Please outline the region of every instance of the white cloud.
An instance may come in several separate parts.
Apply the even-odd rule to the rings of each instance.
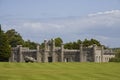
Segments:
[[[111,10],[111,11],[99,12],[91,14],[88,14],[88,16],[94,16],[103,15],[114,14],[118,15],[116,14],[120,14],[120,10]]]

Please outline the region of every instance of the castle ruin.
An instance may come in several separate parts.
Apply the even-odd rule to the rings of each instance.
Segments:
[[[112,50],[105,50],[103,46],[99,47],[96,45],[95,44],[91,46],[87,47],[83,47],[83,46],[81,43],[78,50],[70,49],[64,49],[64,44],[61,44],[61,47],[57,47],[56,48],[54,39],[52,39],[48,41],[46,40],[44,40],[44,49],[41,49],[39,45],[37,45],[37,48],[33,50],[30,49],[26,47],[22,47],[22,45],[18,45],[17,47],[12,48],[11,54],[12,53],[10,58],[9,61],[12,62],[26,62],[25,58],[27,57],[31,57],[33,59],[37,62],[109,62],[109,59],[115,57],[114,51],[113,53]]]

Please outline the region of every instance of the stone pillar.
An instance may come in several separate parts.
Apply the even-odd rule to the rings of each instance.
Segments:
[[[55,41],[56,40],[52,39],[52,62],[55,62]]]
[[[43,62],[48,62],[48,48],[47,50],[48,45],[47,44],[47,40],[44,40],[44,44],[45,48],[44,49]]]
[[[11,55],[10,62],[14,62],[14,53],[15,52],[11,51]]]
[[[87,58],[88,48],[86,46],[85,49],[86,50],[83,54],[83,62],[87,62]]]
[[[37,45],[37,49],[36,58],[37,62],[41,62],[40,49],[39,51],[40,47],[38,43]]]
[[[93,46],[93,52],[94,62],[97,62],[96,57],[96,53],[97,45],[95,43]]]
[[[105,62],[103,60],[104,50],[104,46],[102,44],[101,49],[101,62]]]
[[[64,44],[61,44],[61,57],[60,55],[61,59],[61,62],[64,62]]]
[[[22,51],[22,45],[19,45],[19,62],[23,62],[23,58]]]
[[[84,58],[83,49],[83,44],[80,44],[80,62],[84,62]]]

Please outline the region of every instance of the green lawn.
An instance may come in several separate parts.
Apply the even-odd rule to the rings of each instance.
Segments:
[[[0,80],[120,80],[120,63],[0,63]]]

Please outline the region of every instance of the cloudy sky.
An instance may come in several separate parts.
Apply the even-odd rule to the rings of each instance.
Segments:
[[[85,38],[89,39],[94,38],[98,40],[103,44],[109,47],[120,47],[120,0],[0,0],[0,24],[2,25],[2,29],[6,31],[6,30],[10,29],[14,29],[22,35],[25,40],[29,40],[34,41],[39,43],[43,42],[44,39],[49,39],[57,37],[61,37],[62,38],[64,42],[75,41],[79,39],[84,40]]]

